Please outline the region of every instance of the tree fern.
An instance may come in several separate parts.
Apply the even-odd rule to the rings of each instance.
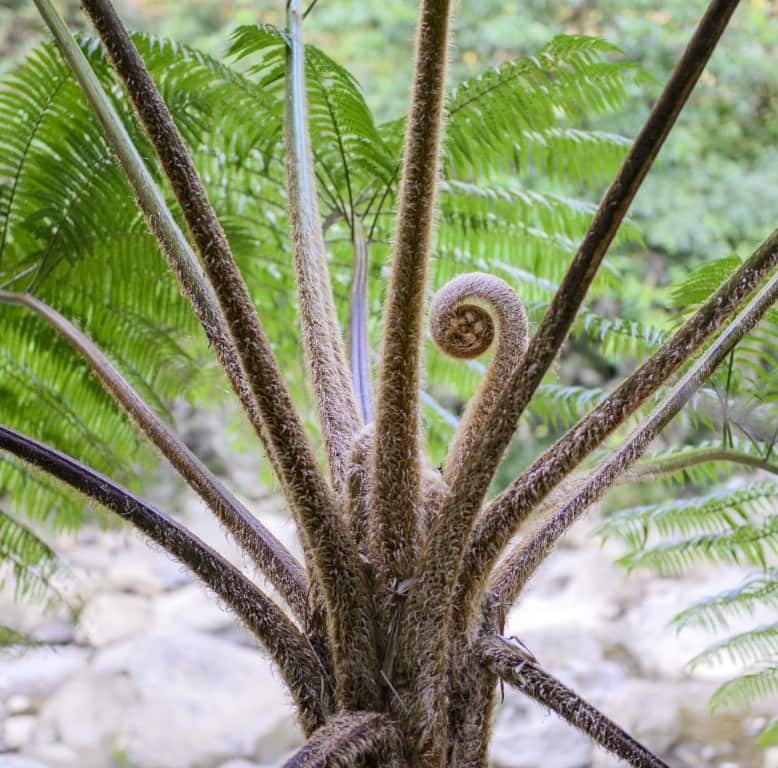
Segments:
[[[80,40],[85,61],[48,0],[35,0],[101,121],[101,129],[50,47],[10,77],[0,123],[22,113],[30,131],[8,144],[10,188],[3,195],[2,290],[30,291],[97,337],[117,370],[108,376],[85,354],[122,411],[91,378],[75,393],[86,368],[36,317],[15,325],[21,306],[3,308],[2,330],[20,328],[4,366],[2,446],[48,475],[37,487],[12,459],[1,491],[14,500],[57,502],[52,476],[129,521],[192,569],[252,630],[280,668],[311,740],[295,760],[336,758],[354,733],[362,734],[349,760],[404,749],[414,765],[445,763],[449,740],[455,764],[474,764],[485,749],[496,674],[514,683],[636,766],[665,765],[530,659],[516,663],[515,647],[500,637],[488,582],[491,570],[524,516],[653,398],[686,362],[693,367],[662,402],[682,403],[775,301],[775,278],[738,312],[775,266],[775,238],[768,238],[699,308],[679,312],[685,322],[674,335],[608,319],[590,304],[575,321],[590,286],[592,304],[619,283],[617,264],[604,259],[608,245],[639,240],[624,215],[736,5],[718,0],[706,14],[636,143],[588,128],[591,119],[620,107],[631,68],[613,47],[590,37],[557,37],[540,51],[444,92],[448,0],[423,0],[414,96],[409,117],[377,125],[351,75],[321,51],[301,44],[301,3],[290,0],[286,32],[263,26],[238,29],[229,66],[175,43],[128,36],[108,0],[84,0],[111,60],[110,70],[92,41]],[[193,394],[206,345],[155,250],[160,245],[269,458],[304,540],[305,571],[207,472],[160,420],[171,394]],[[579,340],[626,340],[635,353],[653,352],[643,366],[612,393],[541,389],[540,409],[556,400],[581,421],[494,501],[485,495],[519,419],[537,389],[550,381],[552,365],[571,330]],[[223,522],[237,518],[249,527],[230,531],[276,581],[304,632],[251,582],[188,531],[100,471],[134,481],[146,459],[124,410],[162,451]],[[488,274],[459,278],[477,303],[444,307],[469,335],[499,337],[489,366],[470,361],[457,372],[439,353],[430,353],[428,392],[419,387],[426,268],[438,185],[441,193],[431,288],[481,262],[534,287],[528,325],[538,327],[528,346],[527,315],[509,285]],[[742,557],[763,565],[777,538],[776,515],[755,515],[758,500],[776,492],[759,486],[734,497],[702,499],[695,508],[700,535],[628,556],[648,563],[683,562],[701,551],[721,559]],[[373,434],[358,418],[331,298],[345,317],[347,296],[356,292],[374,312],[385,298],[384,328],[368,321],[366,330],[383,338]],[[730,448],[733,396],[762,388],[770,328],[748,337],[741,352],[754,374],[725,377],[723,440]],[[424,402],[431,444],[457,432],[441,475],[420,451],[418,400]],[[633,513],[642,524],[694,534],[678,508]],[[574,190],[610,174],[627,155],[598,209],[574,199]],[[110,161],[111,142],[156,241],[144,236],[128,183]],[[38,564],[35,541],[9,526],[5,538]],[[370,277],[366,290],[349,284],[357,257]],[[154,405],[139,418],[127,380]],[[26,90],[26,83],[48,69],[55,87]],[[310,442],[303,425],[319,416],[321,447]],[[144,136],[112,75],[115,69],[148,136]],[[152,298],[122,281],[156,287]],[[165,179],[174,195],[165,200],[156,185]],[[184,240],[175,221],[186,223],[193,248]],[[441,146],[443,102],[449,131]],[[435,340],[447,350],[448,327]],[[306,356],[294,331],[300,320]],[[705,343],[731,319],[708,351]],[[315,454],[326,454],[329,477]],[[391,271],[384,269],[392,239]]]
[[[558,178],[596,178],[625,151],[625,143],[618,137],[603,133],[567,132],[563,128],[573,128],[582,114],[594,115],[619,109],[625,99],[624,80],[632,65],[607,59],[620,52],[617,48],[593,37],[556,37],[534,56],[507,63],[457,87],[452,94],[447,105],[448,119],[445,163],[459,173],[475,172],[486,175],[509,160],[522,170],[534,163],[545,173]],[[573,125],[560,124],[560,112]]]

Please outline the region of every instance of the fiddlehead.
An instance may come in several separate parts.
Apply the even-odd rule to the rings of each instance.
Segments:
[[[461,276],[448,283],[434,298],[431,313],[432,335],[443,349],[460,358],[473,357],[485,351],[496,337],[497,349],[485,377],[470,403],[450,450],[442,481],[455,476],[458,463],[473,449],[478,450],[486,415],[501,395],[502,388],[524,353],[527,342],[527,320],[522,304],[512,289],[504,281],[486,274],[474,273]],[[421,743],[426,744],[445,726],[436,702],[441,700],[445,687],[447,649],[452,637],[448,631],[456,579],[469,534],[474,521],[474,511],[465,506],[451,507],[449,493],[446,489],[441,510],[432,526],[417,565],[401,631],[402,656],[417,662],[408,675],[414,682],[414,715],[418,718]]]
[[[433,338],[441,350],[454,358],[467,359],[478,357],[488,349],[496,336],[497,344],[493,359],[483,380],[470,402],[449,450],[443,475],[446,482],[455,477],[464,456],[479,445],[480,432],[504,385],[516,369],[527,348],[528,322],[522,303],[510,286],[497,277],[483,273],[469,273],[458,277],[446,284],[434,297],[430,312],[430,327]]]

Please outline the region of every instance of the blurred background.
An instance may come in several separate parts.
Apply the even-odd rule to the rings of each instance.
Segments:
[[[279,764],[300,739],[282,687],[249,638],[187,574],[129,532],[93,524],[57,542],[69,570],[56,582],[64,600],[54,610],[0,596],[1,624],[14,624],[44,644],[23,653],[0,654],[0,768],[110,768],[121,766],[144,768],[242,768]],[[778,768],[778,747],[758,747],[755,737],[778,712],[775,696],[747,708],[709,714],[709,696],[740,667],[734,662],[691,672],[686,663],[711,642],[711,633],[700,627],[677,634],[669,623],[689,602],[743,581],[750,570],[730,565],[699,565],[675,579],[644,570],[628,576],[616,562],[624,547],[596,536],[596,514],[575,529],[538,577],[509,626],[549,667],[678,767]],[[643,242],[623,244],[613,255],[616,264],[630,264],[617,298],[603,295],[597,308],[640,323],[663,319],[672,305],[669,287],[711,259],[748,254],[778,221],[778,1],[743,0],[722,44],[633,206],[632,215]],[[450,57],[452,86],[489,67],[533,52],[559,33],[603,36],[640,65],[642,76],[629,83],[627,105],[596,127],[634,137],[705,4],[680,0],[603,0],[560,2],[458,2]],[[319,0],[306,25],[307,37],[355,75],[378,121],[402,116],[407,102],[417,4],[398,0]],[[188,0],[184,2],[121,2],[118,6],[131,28],[187,42],[220,58],[228,48],[232,29],[241,24],[283,24],[283,2]],[[614,763],[567,726],[508,691],[499,713],[492,760],[503,768],[604,768]],[[188,442],[243,493],[274,532],[291,547],[297,546],[292,526],[272,493],[256,486],[259,461],[214,438],[232,413],[195,411],[179,402],[172,411]],[[554,372],[562,385],[608,388],[634,366],[635,357],[600,355],[594,347],[572,342]],[[32,2],[3,0],[0,4],[0,76],[11,69],[45,37]],[[181,513],[189,524],[238,563],[241,559],[195,498],[161,471],[148,482],[151,499]],[[497,482],[503,484],[559,434],[561,426],[536,417],[525,421]],[[667,487],[656,485],[611,493],[601,513],[664,499]],[[71,28],[90,33],[75,2],[62,3]],[[774,609],[764,606],[746,624],[775,621]],[[575,195],[595,202],[602,188],[583,187]]]

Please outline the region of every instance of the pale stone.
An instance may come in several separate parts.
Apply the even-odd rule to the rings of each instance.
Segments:
[[[233,760],[230,760],[220,765],[219,768],[260,768],[260,765],[256,763],[241,759],[237,759]]]
[[[648,748],[657,753],[666,752],[681,736],[681,711],[683,690],[671,683],[664,683],[635,679],[627,679],[608,695],[596,702],[599,707],[606,715],[611,717],[625,730]]]
[[[764,753],[763,768],[778,768],[778,746],[774,747],[771,747],[765,750]]]
[[[278,765],[278,758],[302,742],[288,694],[270,663],[257,651],[238,647],[217,638],[185,629],[158,631],[103,649],[96,658],[89,673],[78,678],[50,700],[39,714],[43,725],[35,733],[42,745],[58,736],[62,745],[78,754],[77,765],[104,765],[112,750],[120,749],[134,768],[180,768],[184,766],[214,765],[234,757],[252,758],[261,753],[261,760]]]
[[[20,755],[14,754],[0,754],[0,768],[49,768],[45,765],[44,764]]]
[[[80,642],[99,647],[123,640],[142,632],[148,627],[152,619],[152,607],[147,599],[139,596],[115,593],[101,593],[88,602],[81,615],[75,633],[76,639]]]
[[[6,749],[11,750],[18,750],[25,746],[29,741],[38,719],[32,715],[16,715],[7,718],[3,726],[3,743]]]
[[[28,714],[33,710],[31,699],[27,696],[22,694],[15,694],[8,698],[5,704],[7,711],[9,715]]]
[[[15,694],[23,695],[35,700],[39,699],[50,694],[83,667],[89,655],[89,650],[72,647],[56,648],[42,647],[26,650],[21,656],[9,655],[0,655],[0,700]]]
[[[101,673],[93,669],[72,680],[47,701],[40,713],[40,726],[36,734],[36,742],[41,743],[60,742],[66,747],[76,752],[86,763],[98,756],[108,754],[115,741],[115,730],[120,726],[126,711],[139,702],[139,696],[131,681],[118,675]]]
[[[195,583],[158,596],[154,603],[154,622],[161,627],[181,626],[206,632],[217,632],[232,627],[236,621],[235,616],[222,606],[216,596],[200,584]]]
[[[549,715],[544,708],[515,691],[506,687],[505,700],[499,707],[493,736],[490,746],[490,764],[497,768],[587,768],[590,764],[593,747],[589,739],[554,715]]]
[[[42,621],[31,634],[36,641],[45,644],[65,645],[71,643],[74,639],[74,629],[72,622],[53,619]]]
[[[47,744],[34,745],[25,751],[25,755],[41,762],[47,768],[90,768],[106,768],[106,760],[95,762],[91,760],[84,760],[75,751],[60,743],[45,743]]]
[[[140,595],[151,596],[186,583],[194,577],[179,563],[165,553],[149,546],[141,539],[134,546],[118,555],[112,562],[107,572],[107,577],[113,588]]]

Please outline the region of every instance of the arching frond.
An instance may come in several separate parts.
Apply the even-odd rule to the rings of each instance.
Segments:
[[[703,599],[696,602],[675,616],[673,621],[679,630],[689,626],[700,626],[713,630],[726,628],[732,619],[750,615],[761,606],[769,607],[778,606],[778,568],[772,568],[749,578],[737,587]]]
[[[735,663],[746,664],[761,662],[774,657],[778,658],[778,623],[755,628],[718,641],[690,660],[688,664],[691,670],[702,665],[711,665],[719,663],[727,659]]]
[[[625,141],[606,133],[565,132],[585,115],[596,115],[616,110],[625,99],[625,78],[632,65],[612,60],[619,50],[599,39],[582,36],[559,36],[534,55],[508,62],[458,86],[447,102],[448,117],[445,162],[447,168],[463,175],[469,172],[488,175],[493,169],[505,168],[506,160],[522,172],[533,163],[545,173],[557,178],[600,178],[599,171],[612,172],[626,151]]]
[[[762,732],[759,737],[758,742],[762,747],[766,747],[778,744],[778,718],[774,718]]]
[[[18,521],[4,510],[0,508],[0,587],[9,575],[12,580],[17,600],[23,598],[41,601],[51,599],[55,592],[51,585],[51,579],[59,564],[59,559],[53,550],[28,526]]]
[[[32,638],[10,627],[4,625],[0,625],[0,658],[5,653],[18,651],[20,649],[25,649],[37,645],[36,641]]]
[[[660,544],[644,550],[633,552],[621,558],[620,562],[629,568],[645,567],[669,574],[677,574],[685,570],[695,562],[705,559],[735,565],[749,564],[763,567],[767,566],[767,558],[769,554],[778,552],[778,515],[772,515],[762,524],[745,523],[719,533],[713,533]]]
[[[701,552],[710,547],[712,557],[715,551],[725,552],[729,543],[736,549],[739,542],[745,547],[749,540],[748,521],[755,520],[754,536],[760,530],[757,523],[762,516],[775,509],[778,492],[778,484],[767,482],[755,482],[734,490],[718,490],[705,495],[688,499],[676,498],[662,504],[641,506],[625,510],[608,518],[599,529],[601,536],[619,536],[631,547],[638,549],[644,545],[652,531],[663,537],[676,534],[687,535],[697,533],[710,534],[711,537],[658,545],[666,554],[692,549],[698,544]],[[652,549],[628,555],[628,563],[634,567]],[[765,537],[769,536],[770,516],[765,524]]]
[[[758,699],[767,697],[778,693],[778,666],[767,666],[759,670],[743,675],[725,683],[715,692],[711,700],[711,707],[713,711],[727,707],[746,707]]]

